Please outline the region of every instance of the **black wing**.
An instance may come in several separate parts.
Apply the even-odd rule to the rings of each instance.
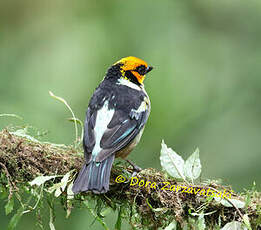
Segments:
[[[135,108],[128,111],[122,109],[116,108],[110,108],[115,110],[113,116],[104,133],[100,142],[100,146],[102,149],[96,157],[94,161],[100,162],[102,161],[112,154],[120,150],[126,146],[137,136],[144,126],[147,121],[150,111],[150,106],[147,98],[145,96],[142,98],[146,99],[146,109],[143,111],[139,111],[135,110]],[[92,159],[92,151],[95,145],[95,135],[94,130],[96,119],[98,109],[92,109],[89,107],[87,111],[85,125],[85,131],[83,145],[84,146],[86,162],[89,163]],[[143,102],[141,99],[139,104]]]
[[[149,114],[149,109],[146,109],[145,111],[133,114],[133,112],[127,114],[123,111],[119,110],[115,111],[111,121],[108,126],[101,140],[100,145],[102,149],[95,159],[99,162],[102,161],[112,154],[122,149],[128,145],[139,133],[143,128],[148,118]]]
[[[95,144],[95,138],[94,129],[96,121],[97,111],[98,110],[92,111],[91,110],[89,106],[86,113],[86,117],[84,127],[84,133],[83,144],[84,152],[86,163],[89,163],[91,160],[92,149],[94,148]]]

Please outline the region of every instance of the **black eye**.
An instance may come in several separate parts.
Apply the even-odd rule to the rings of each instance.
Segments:
[[[146,73],[146,67],[143,65],[141,65],[137,67],[136,70],[140,75],[145,75]]]

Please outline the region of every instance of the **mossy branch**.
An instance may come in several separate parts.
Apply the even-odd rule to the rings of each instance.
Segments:
[[[133,172],[132,168],[124,163],[114,164],[111,175],[110,190],[107,194],[98,195],[87,193],[75,196],[71,201],[77,202],[82,205],[86,204],[85,199],[97,200],[97,204],[103,204],[99,207],[108,207],[119,211],[119,217],[115,227],[119,229],[120,227],[121,218],[125,218],[133,228],[143,229],[147,228],[152,229],[156,229],[165,227],[175,222],[178,228],[183,229],[185,225],[189,229],[195,225],[199,225],[203,223],[206,229],[216,228],[215,226],[221,227],[232,221],[244,222],[248,228],[257,229],[260,222],[260,193],[253,191],[249,191],[244,194],[231,193],[233,199],[244,201],[249,200],[244,208],[239,208],[235,206],[227,207],[216,201],[211,197],[182,191],[176,192],[170,189],[170,185],[174,188],[185,186],[195,191],[212,189],[212,191],[231,191],[230,187],[221,185],[214,182],[209,182],[194,184],[189,184],[183,181],[178,181],[169,177],[161,171],[152,168],[144,169],[135,176],[137,179],[133,180],[131,185],[131,176]],[[48,143],[42,143],[29,140],[12,134],[6,130],[0,131],[0,173],[5,176],[6,180],[0,178],[0,185],[6,188],[9,192],[9,201],[14,192],[19,193],[21,186],[31,186],[27,183],[40,175],[64,175],[72,170],[79,171],[84,161],[81,151],[70,146],[59,146]],[[97,219],[103,224],[102,219],[101,210],[97,210]],[[72,210],[73,202],[69,205],[65,201],[66,204],[67,214]],[[118,175],[122,177],[124,183],[117,183]],[[62,192],[63,199],[67,199],[68,194]],[[144,183],[135,183],[143,180]],[[45,188],[51,185],[46,183]]]

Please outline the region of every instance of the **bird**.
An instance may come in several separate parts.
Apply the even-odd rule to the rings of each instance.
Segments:
[[[90,100],[86,113],[86,118],[84,124],[84,132],[83,145],[85,161],[73,185],[72,190],[74,194],[90,191],[96,194],[106,193],[109,189],[110,175],[113,162],[116,156],[125,159],[128,155],[139,142],[150,113],[151,108],[149,96],[145,90],[143,82],[146,76],[153,68],[141,59],[133,56],[129,56],[121,59],[108,68],[107,72],[104,78],[95,90]]]

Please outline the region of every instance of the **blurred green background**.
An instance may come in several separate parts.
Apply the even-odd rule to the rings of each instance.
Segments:
[[[260,190],[261,175],[260,171],[261,113],[260,99],[261,85],[261,0],[240,1],[232,0],[207,1],[203,0],[191,1],[170,0],[166,1],[119,1],[82,1],[47,1],[23,0],[6,1],[0,0],[0,113],[13,113],[24,117],[24,122],[11,118],[0,118],[0,127],[29,124],[43,131],[48,131],[48,135],[42,139],[58,143],[72,144],[74,137],[74,129],[72,124],[65,119],[72,117],[63,104],[54,100],[48,95],[49,90],[66,99],[79,119],[84,120],[88,102],[95,88],[102,79],[108,67],[121,58],[132,55],[143,59],[156,68],[147,77],[145,85],[152,104],[152,111],[140,144],[132,153],[129,158],[134,160],[141,168],[154,167],[160,169],[159,153],[161,140],[186,158],[199,146],[202,166],[202,178],[223,178],[224,183],[233,185],[234,190],[241,192],[245,188],[250,188],[255,180]],[[86,210],[74,210],[70,219],[66,220],[62,209],[58,214],[56,225],[58,229],[101,229],[100,224],[91,225],[93,219]],[[35,225],[35,216],[24,216],[17,229],[26,229]],[[0,226],[6,226],[9,218],[5,217],[3,204],[0,204]],[[112,215],[110,219],[116,218]]]

